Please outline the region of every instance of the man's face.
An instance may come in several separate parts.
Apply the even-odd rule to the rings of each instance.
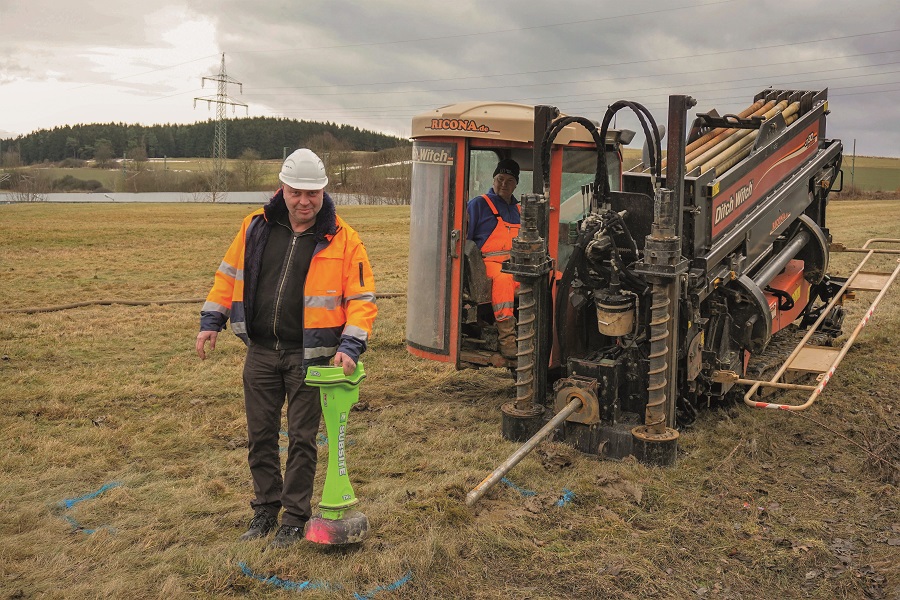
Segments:
[[[513,176],[503,173],[498,173],[493,180],[493,190],[506,201],[510,201],[517,184],[516,180]]]
[[[322,207],[324,196],[324,190],[299,190],[284,183],[283,193],[289,216],[290,221],[294,231],[299,233],[313,226],[315,222],[316,216]]]

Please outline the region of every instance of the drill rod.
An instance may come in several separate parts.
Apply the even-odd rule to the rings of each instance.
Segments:
[[[571,402],[549,421],[533,436],[471,491],[466,496],[466,506],[472,506],[492,487],[499,481],[546,437],[568,417],[582,407],[582,399],[574,398]]]

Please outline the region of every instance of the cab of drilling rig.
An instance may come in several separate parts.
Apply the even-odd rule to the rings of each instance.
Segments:
[[[571,251],[568,238],[589,210],[590,195],[597,165],[597,142],[584,128],[573,124],[562,129],[549,149],[550,162],[549,179],[535,165],[540,163],[540,141],[549,123],[564,116],[555,108],[503,102],[466,102],[441,107],[415,116],[412,121],[412,171],[407,323],[406,341],[409,352],[422,358],[455,364],[458,369],[490,366],[512,368],[516,364],[500,354],[497,329],[491,305],[491,282],[486,275],[481,251],[467,235],[467,203],[491,189],[494,169],[502,158],[515,160],[520,168],[515,197],[531,192],[545,194],[548,206],[543,218],[548,221],[548,252],[553,263],[546,283],[551,290]],[[604,143],[610,189],[621,190],[622,146],[631,142],[635,132],[610,130]]]

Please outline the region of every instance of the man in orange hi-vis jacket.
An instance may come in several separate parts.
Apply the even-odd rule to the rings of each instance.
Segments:
[[[305,385],[306,367],[334,362],[348,375],[354,372],[361,353],[366,349],[376,315],[374,280],[367,253],[356,232],[336,214],[334,203],[324,189],[328,181],[323,162],[311,150],[303,148],[292,153],[284,162],[279,177],[283,185],[265,206],[246,217],[217,271],[214,284],[201,311],[200,329],[195,346],[200,359],[206,359],[206,342],[214,350],[217,336],[230,318],[232,330],[248,345],[243,374],[244,395],[248,430],[248,458],[255,496],[251,503],[255,514],[241,540],[263,538],[276,528],[282,507],[284,512],[271,547],[285,547],[303,538],[303,529],[311,514],[311,500],[317,458],[316,439],[321,413],[318,388]],[[289,443],[285,471],[282,477],[279,453],[280,412],[286,399]]]
[[[473,240],[482,252],[487,274],[492,283],[492,307],[497,327],[501,354],[508,359],[515,359],[517,354],[516,321],[514,316],[515,294],[519,286],[512,275],[501,271],[503,261],[509,260],[513,239],[517,236],[521,221],[519,204],[513,193],[518,183],[520,172],[519,164],[510,158],[499,161],[493,173],[493,187],[485,194],[471,199],[467,205],[468,230],[467,239]]]

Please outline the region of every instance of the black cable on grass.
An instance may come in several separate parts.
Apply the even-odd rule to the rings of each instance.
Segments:
[[[9,309],[1,309],[0,313],[24,313],[28,314],[58,311],[96,305],[110,305],[119,304],[131,306],[141,306],[175,304],[200,303],[205,302],[206,298],[193,298],[189,299],[154,300],[144,301],[118,300],[106,300],[86,301],[56,306]],[[392,298],[405,297],[407,293],[395,292],[389,292],[376,294],[376,299],[388,299]]]
[[[145,306],[157,304],[201,303],[205,301],[205,298],[193,298],[191,299],[176,299],[170,300],[148,301],[110,300],[85,301],[68,304],[46,307],[35,307],[12,309],[2,309],[0,312],[5,313],[24,313],[28,314],[58,311],[96,305],[107,305],[120,304],[132,306]]]

